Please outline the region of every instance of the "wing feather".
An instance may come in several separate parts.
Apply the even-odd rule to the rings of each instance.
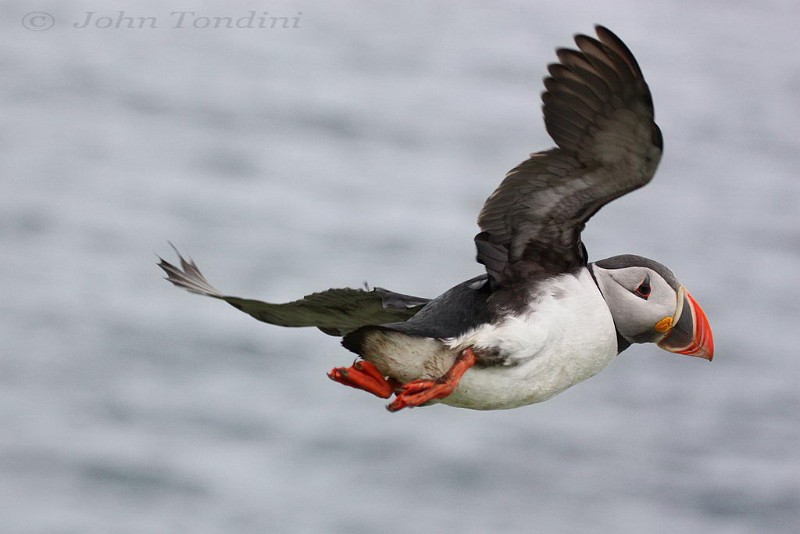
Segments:
[[[564,272],[586,264],[587,258],[580,236],[587,220],[605,204],[648,183],[654,174],[662,153],[661,134],[655,122],[651,95],[637,61],[626,45],[607,28],[596,26],[597,38],[581,35],[574,37],[578,50],[561,48],[556,51],[559,63],[549,65],[542,101],[545,126],[558,148],[532,154],[530,158],[511,170],[483,207],[478,222],[482,231],[476,238],[478,261],[486,266],[494,287],[503,286],[514,280],[532,275]]]
[[[347,288],[337,288],[311,294],[293,302],[283,303],[273,303],[224,295],[209,283],[192,260],[187,260],[175,249],[181,267],[174,265],[161,258],[158,264],[167,275],[167,280],[176,286],[197,294],[208,296],[222,300],[260,321],[280,326],[293,327],[317,327],[329,335],[342,336],[365,325],[390,323],[405,321],[412,317],[428,303],[428,299],[399,294],[382,288],[367,290]]]

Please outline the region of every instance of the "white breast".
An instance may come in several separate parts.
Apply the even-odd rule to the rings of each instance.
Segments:
[[[559,275],[546,282],[541,296],[531,303],[526,311],[518,315],[510,315],[499,324],[487,324],[456,338],[445,340],[446,345],[458,350],[468,347],[498,350],[505,359],[506,365],[474,367],[467,372],[452,395],[442,400],[445,404],[476,409],[506,409],[543,401],[601,371],[617,354],[616,330],[609,310],[587,268],[578,273]]]

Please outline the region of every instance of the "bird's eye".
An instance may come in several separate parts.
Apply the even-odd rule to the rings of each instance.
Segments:
[[[634,290],[634,293],[641,298],[647,300],[651,293],[650,278],[649,273],[645,278],[643,282]]]

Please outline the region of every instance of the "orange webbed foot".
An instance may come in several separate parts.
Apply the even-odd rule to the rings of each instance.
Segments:
[[[407,407],[409,408],[423,405],[433,400],[444,398],[452,394],[466,371],[472,367],[478,360],[471,348],[467,348],[457,357],[453,365],[443,376],[436,380],[415,380],[400,386],[400,391],[394,401],[386,407],[391,412],[395,412]]]
[[[382,398],[389,398],[395,390],[398,384],[394,380],[388,379],[383,375],[373,363],[366,361],[356,361],[352,366],[347,368],[343,367],[335,368],[328,373],[328,377],[337,382],[354,388],[363,390]]]
[[[400,386],[401,391],[393,402],[386,407],[391,412],[395,412],[407,407],[414,407],[421,406],[431,401],[449,396],[456,387],[449,383],[429,380],[419,379]]]

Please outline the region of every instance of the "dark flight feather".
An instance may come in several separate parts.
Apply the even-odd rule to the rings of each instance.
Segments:
[[[648,183],[655,172],[662,153],[661,134],[655,122],[651,94],[636,60],[624,43],[607,28],[596,26],[597,38],[581,35],[574,37],[579,50],[557,49],[558,63],[549,65],[542,101],[545,126],[558,148],[536,153],[508,173],[505,179],[485,203],[478,220],[481,231],[476,237],[477,260],[485,266],[493,288],[498,289],[515,285],[523,280],[570,271],[585,265],[588,261],[580,236],[589,218],[607,203]]]
[[[207,281],[193,261],[187,260],[176,249],[179,258],[180,268],[160,258],[159,265],[167,275],[166,279],[175,285],[191,292],[220,299],[260,321],[280,326],[293,327],[316,327],[329,335],[342,336],[365,325],[404,321],[412,317],[428,303],[429,299],[405,295],[379,288],[368,290],[345,288],[331,289],[306,296],[296,301],[279,304],[224,295]]]

